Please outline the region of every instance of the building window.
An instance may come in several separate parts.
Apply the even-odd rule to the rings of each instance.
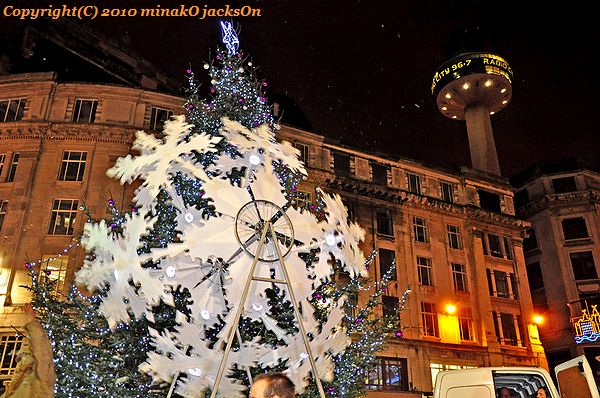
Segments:
[[[6,182],[13,182],[15,177],[16,172],[20,156],[20,153],[16,152],[18,153],[13,153],[10,166],[9,167],[8,174],[7,172]]]
[[[383,316],[386,317],[394,317],[398,315],[399,304],[399,300],[398,297],[384,295],[382,298]]]
[[[518,300],[519,298],[518,284],[517,281],[516,276],[514,273],[510,273],[509,276],[511,285],[511,289],[512,297],[514,300]]]
[[[423,218],[417,217],[413,217],[413,225],[414,239],[416,242],[429,243],[429,236],[427,224],[427,220]]]
[[[486,210],[499,213],[501,212],[500,197],[499,195],[494,193],[483,190],[477,190],[478,193],[480,205],[481,208]]]
[[[452,184],[447,182],[440,182],[440,186],[441,196],[442,200],[449,203],[453,203],[454,201],[454,189]]]
[[[6,100],[0,101],[0,122],[4,122],[17,121],[23,119],[24,111],[26,103],[26,99],[12,99],[10,100]]]
[[[488,236],[489,252],[491,256],[496,257],[503,258],[503,256],[501,246],[501,242],[499,236],[491,234],[488,234]]]
[[[408,191],[420,195],[422,192],[421,184],[421,180],[420,176],[413,174],[407,173],[408,179]]]
[[[337,176],[348,177],[350,176],[350,157],[347,155],[339,153],[333,153],[334,163],[334,172]]]
[[[452,225],[447,225],[447,232],[449,244],[450,248],[454,249],[458,249],[462,250],[463,249],[463,245],[462,238],[460,231],[460,227]]]
[[[64,151],[58,178],[58,180],[63,181],[82,181],[85,169],[87,154],[87,152],[71,151]]]
[[[387,170],[388,170],[387,166],[376,163],[371,163],[372,175],[372,179],[374,183],[383,185],[387,185]]]
[[[575,280],[599,279],[598,278],[592,253],[591,251],[587,251],[581,252],[570,253],[570,258],[574,274]]]
[[[518,346],[520,343],[520,336],[523,336],[523,333],[521,317],[508,313],[498,313],[494,312],[494,316],[496,317],[495,327],[497,336],[500,343],[505,345]],[[518,336],[517,332],[517,328],[520,333]]]
[[[40,274],[46,281],[54,283],[53,290],[58,293],[62,288],[64,286],[66,274],[68,266],[68,257],[58,257],[58,255],[48,256],[50,255],[43,255],[42,260],[40,271],[41,270]]]
[[[173,111],[171,110],[162,109],[157,107],[152,107],[151,109],[150,124],[149,129],[151,130],[162,131],[164,127],[164,123],[173,115]]]
[[[409,389],[407,363],[407,359],[403,358],[380,358],[373,370],[369,371],[365,384],[366,390],[385,390],[408,391]]]
[[[503,298],[509,298],[510,296],[508,281],[507,273],[499,271],[493,271],[494,278],[496,290],[496,296]]]
[[[433,286],[432,267],[432,262],[430,258],[423,257],[417,256],[417,262],[418,280],[421,285]]]
[[[562,227],[565,240],[585,238],[589,237],[585,220],[583,217],[578,217],[576,218],[570,218],[562,220]]]
[[[571,192],[577,191],[577,188],[575,179],[572,175],[571,177],[558,178],[552,179],[552,183],[554,192],[556,194]]]
[[[526,232],[528,232],[528,236],[523,239],[523,248],[525,252],[533,250],[537,248],[538,246],[535,230],[534,229],[530,229]]]
[[[6,155],[4,154],[0,154],[0,175],[1,177],[4,166]]]
[[[451,263],[454,287],[455,291],[467,292],[468,290],[466,267],[464,264]]]
[[[21,347],[23,338],[21,335],[15,334],[0,334],[0,349],[1,359],[0,376],[9,376],[13,374],[17,363],[17,354]]]
[[[382,210],[384,211],[376,211],[377,233],[388,236],[394,236],[393,223],[392,217],[389,211]]]
[[[300,160],[306,165],[308,165],[309,157],[309,146],[303,143],[298,142],[294,142],[294,147],[300,151]]]
[[[97,100],[92,100],[76,99],[75,101],[72,118],[72,122],[89,123],[94,123],[95,121],[96,113],[98,102]]]
[[[423,327],[423,335],[426,336],[439,337],[439,331],[438,327],[436,306],[435,303],[422,302],[421,307]]]
[[[73,229],[76,218],[78,205],[78,200],[62,199],[54,199],[53,204],[50,221],[48,229],[48,235],[73,235]]]
[[[394,265],[395,257],[395,251],[380,248],[378,251],[379,262],[380,276],[382,277],[385,275],[390,275],[390,280],[397,280],[397,274],[396,270],[390,271]]]
[[[506,237],[503,238],[504,250],[504,255],[506,259],[511,260],[513,259],[512,251],[512,247],[508,238]]]
[[[4,201],[0,200],[0,232],[2,229],[3,225],[7,212],[8,205],[8,201]]]
[[[474,331],[473,322],[470,309],[466,308],[461,308],[458,312],[459,329],[460,333],[460,339],[464,341],[474,341]]]

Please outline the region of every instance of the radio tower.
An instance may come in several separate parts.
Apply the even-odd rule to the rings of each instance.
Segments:
[[[459,55],[446,62],[438,68],[434,75],[431,88],[432,94],[436,99],[438,109],[448,118],[466,121],[472,167],[493,174],[500,175],[500,169],[493,134],[490,117],[505,107],[511,99],[513,73],[507,61],[495,54],[479,52],[467,52]]]

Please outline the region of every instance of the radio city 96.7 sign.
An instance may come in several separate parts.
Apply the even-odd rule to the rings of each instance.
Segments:
[[[483,73],[499,75],[504,77],[512,84],[513,72],[507,61],[497,55],[489,53],[485,53],[473,52],[460,55],[443,64],[435,73],[432,81],[431,92],[435,95],[445,86],[450,82],[470,74]]]

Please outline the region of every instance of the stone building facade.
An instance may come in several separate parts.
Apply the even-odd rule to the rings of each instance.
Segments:
[[[589,330],[589,336],[578,344],[574,337],[587,334],[576,328],[577,322],[586,313],[591,314],[595,305],[600,304],[600,244],[600,174],[587,168],[579,160],[567,160],[534,166],[513,177],[513,184],[518,188],[515,195],[518,215],[531,222],[532,227],[524,244],[526,262],[534,308],[545,317],[545,321],[540,327],[540,333],[550,364],[554,365],[584,353],[598,376],[598,357],[600,353],[600,344],[593,339],[599,338],[600,324],[591,320],[595,330]]]
[[[530,225],[515,216],[512,190],[506,179],[465,168],[458,171],[443,170],[406,159],[395,160],[341,146],[312,133],[284,125],[277,134],[299,148],[308,167],[310,177],[299,186],[309,200],[313,198],[317,186],[340,194],[354,217],[368,233],[362,249],[367,253],[377,251],[376,263],[370,268],[371,279],[377,282],[395,259],[397,266],[395,279],[389,286],[384,302],[385,311],[394,311],[399,297],[409,285],[412,290],[406,309],[401,314],[404,337],[391,339],[388,348],[381,355],[380,366],[367,380],[374,397],[417,397],[432,390],[432,378],[440,370],[461,367],[514,365],[546,366],[545,356],[532,320],[534,314],[523,252],[523,233]],[[51,271],[51,277],[68,282],[83,261],[83,252],[77,241],[86,218],[79,206],[84,205],[98,218],[105,216],[107,199],[114,198],[117,207],[127,211],[134,190],[106,177],[105,172],[118,157],[127,155],[136,130],[159,130],[164,119],[182,110],[183,98],[142,89],[103,84],[60,83],[55,80],[53,74],[38,73],[0,76],[0,331],[2,359],[1,377],[8,378],[17,341],[12,326],[19,327],[24,319],[23,307],[29,297],[21,285],[30,283],[23,263],[34,262]]]

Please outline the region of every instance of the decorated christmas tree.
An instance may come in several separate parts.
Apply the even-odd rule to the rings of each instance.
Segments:
[[[161,136],[138,132],[133,146],[139,155],[122,158],[107,173],[126,183],[140,181],[132,212],[114,215],[112,220],[87,223],[82,241],[89,255],[77,276],[77,281],[95,295],[85,298],[75,289],[64,303],[37,304],[48,311],[68,304],[78,311],[64,311],[74,325],[58,337],[56,324],[46,316],[45,326],[56,345],[77,340],[84,351],[66,360],[63,351],[55,361],[65,365],[64,375],[76,356],[90,352],[111,371],[102,374],[102,385],[122,389],[106,396],[136,397],[128,389],[137,383],[146,387],[146,396],[242,396],[255,374],[271,370],[284,371],[304,396],[354,397],[364,394],[364,376],[390,333],[399,332],[397,320],[371,316],[385,289],[387,278],[383,278],[366,305],[357,309],[356,292],[365,288],[363,280],[372,257],[366,260],[359,247],[365,232],[349,218],[339,196],[322,193],[314,203],[298,209],[295,199],[296,186],[307,173],[296,149],[289,143],[275,141],[276,125],[264,94],[267,82],[255,80],[253,64],[238,49],[238,37],[230,24],[223,23],[225,49],[218,50],[214,64],[204,66],[211,78],[210,98],[202,101],[193,72],[188,70],[189,86],[184,116],[177,116],[167,122]],[[137,379],[129,373],[137,366],[148,379]],[[345,274],[350,281],[340,285],[335,276]],[[73,377],[86,377],[78,371]]]

